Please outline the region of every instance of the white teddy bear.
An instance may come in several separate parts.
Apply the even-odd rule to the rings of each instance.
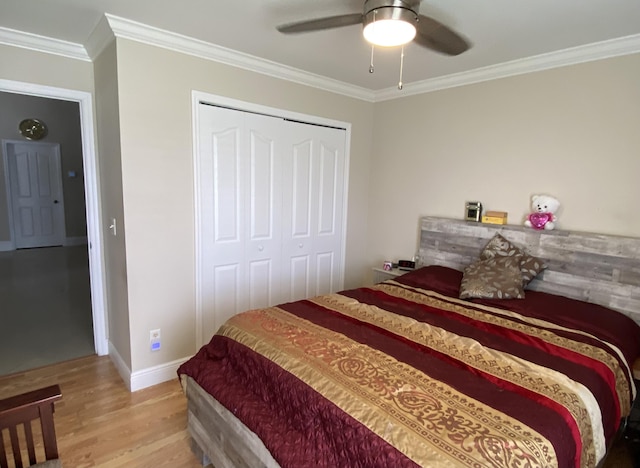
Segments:
[[[557,218],[555,214],[560,206],[560,202],[554,197],[546,195],[533,195],[531,204],[532,212],[527,217],[524,223],[527,226],[537,230],[550,230],[554,229]]]

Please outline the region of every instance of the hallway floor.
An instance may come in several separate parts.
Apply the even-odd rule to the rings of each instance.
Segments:
[[[87,245],[79,246],[42,248],[0,252],[0,375],[6,375],[84,356],[95,354],[93,330]]]

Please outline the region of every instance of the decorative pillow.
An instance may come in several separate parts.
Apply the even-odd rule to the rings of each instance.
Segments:
[[[486,245],[480,255],[480,259],[487,259],[499,257],[511,257],[515,255],[522,255],[519,266],[522,278],[523,287],[536,277],[540,272],[546,268],[544,261],[535,257],[529,255],[523,250],[514,245],[502,236],[497,233]]]
[[[514,254],[509,256],[503,256],[497,255],[491,258],[478,260],[464,269],[461,284],[459,297],[463,299],[477,298],[520,299],[525,297],[520,266],[522,259],[522,254]]]
[[[410,286],[433,291],[452,297],[457,297],[459,294],[462,276],[462,272],[448,267],[436,265],[429,265],[415,270],[396,278],[397,281]]]

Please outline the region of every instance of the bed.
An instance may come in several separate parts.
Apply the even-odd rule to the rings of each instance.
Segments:
[[[639,299],[640,295],[639,239],[561,231],[539,232],[517,226],[494,226],[426,216],[420,223],[419,269],[379,284],[239,314],[224,324],[210,342],[177,370],[188,400],[188,424],[195,451],[217,468],[233,467],[372,466],[485,467],[527,466],[594,467],[600,465],[637,396],[631,368],[640,355]],[[486,296],[483,289],[499,282],[490,275],[496,267],[510,279],[517,272],[523,287],[508,285]],[[480,288],[477,279],[493,278]]]

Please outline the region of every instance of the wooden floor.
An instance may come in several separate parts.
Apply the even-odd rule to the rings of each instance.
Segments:
[[[190,450],[190,439],[186,430],[186,400],[177,379],[133,393],[129,392],[108,357],[91,356],[59,364],[0,378],[0,399],[27,391],[57,383],[61,388],[63,399],[56,404],[55,421],[60,455],[65,468],[100,467],[124,467],[133,468],[156,467],[191,468],[202,467]],[[621,440],[615,447],[604,468],[639,468],[637,455],[632,447]]]
[[[192,468],[201,467],[190,449],[190,440],[186,430],[186,400],[177,379],[133,393],[128,391],[108,356],[100,357],[93,356],[0,378],[0,399],[9,396],[56,383],[60,385],[63,397],[56,405],[55,420],[60,457],[65,468],[100,467],[161,467]]]

